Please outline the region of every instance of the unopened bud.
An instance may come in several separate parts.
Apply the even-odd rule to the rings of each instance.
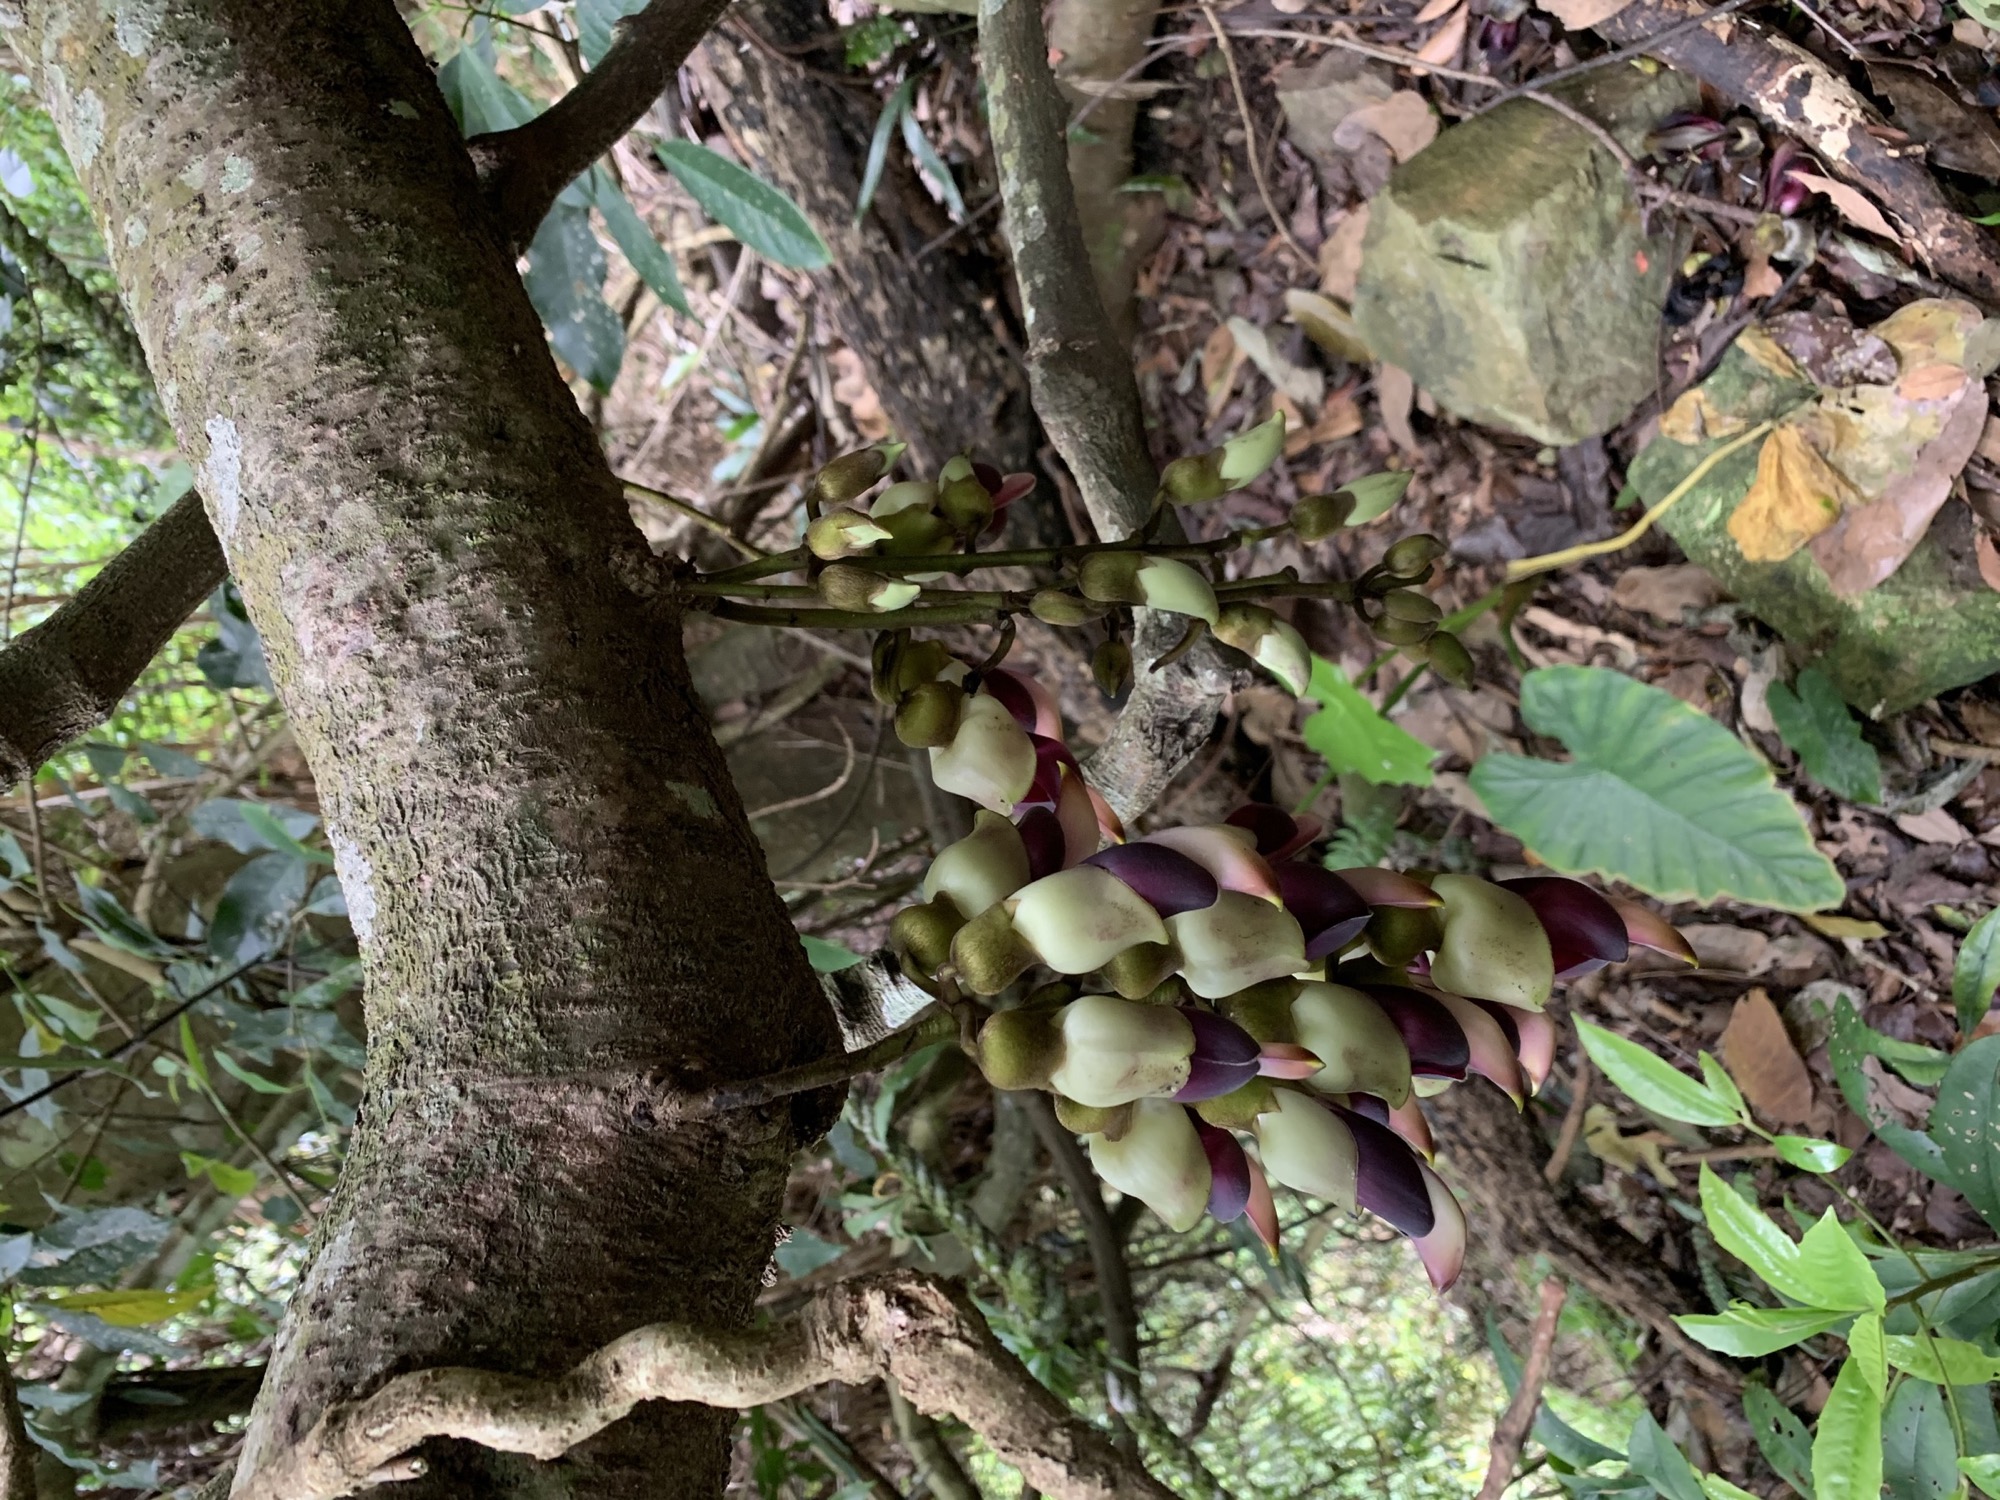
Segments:
[[[910,643],[908,630],[884,630],[875,635],[871,649],[871,693],[877,702],[887,706],[894,706],[900,699],[904,690],[897,685],[896,678],[899,661]]]
[[[885,441],[838,457],[821,468],[813,482],[814,494],[822,505],[843,505],[858,497],[882,478],[907,446],[898,442]]]
[[[1129,1103],[1108,1108],[1084,1105],[1057,1092],[1053,1097],[1055,1112],[1060,1123],[1073,1134],[1102,1135],[1113,1141],[1121,1139],[1130,1127],[1136,1112],[1134,1104]]]
[[[1178,560],[1148,556],[1139,552],[1119,551],[1095,554],[1085,560],[1078,572],[1078,589],[1087,598],[1102,602],[1141,605],[1196,617],[1213,624],[1219,611],[1212,584],[1201,574]]]
[[[843,610],[889,613],[907,606],[917,598],[921,590],[918,584],[840,563],[832,563],[820,573],[817,583],[821,595],[832,607]]]
[[[1217,451],[1185,456],[1171,461],[1161,475],[1161,488],[1172,503],[1184,505],[1201,503],[1215,499],[1229,492],[1231,487],[1221,476],[1222,453]]]
[[[1219,640],[1248,654],[1296,696],[1307,691],[1311,673],[1311,654],[1302,636],[1290,625],[1262,606],[1239,603],[1222,608],[1212,631]]]
[[[1016,1009],[996,1013],[987,1019],[978,1032],[976,1061],[983,1075],[997,1089],[1012,1090],[1045,1088],[1064,1057],[1064,1042],[1051,1011]]]
[[[1344,484],[1339,493],[1350,497],[1352,504],[1352,524],[1359,525],[1383,515],[1396,504],[1407,490],[1414,476],[1411,471],[1385,471],[1361,477]]]
[[[1244,488],[1266,471],[1282,452],[1286,434],[1286,419],[1282,410],[1275,410],[1268,419],[1228,440],[1222,447],[1219,474],[1230,490]]]
[[[1413,621],[1386,614],[1369,623],[1370,627],[1376,637],[1387,643],[1398,646],[1416,646],[1427,640],[1436,630],[1435,623]]]
[[[940,894],[926,903],[905,908],[892,921],[889,933],[890,947],[908,971],[930,979],[950,959],[954,936],[966,923],[949,894]]]
[[[1381,596],[1381,605],[1388,616],[1421,624],[1435,624],[1442,619],[1442,609],[1428,597],[1413,590],[1399,589]]]
[[[1121,639],[1111,639],[1102,643],[1092,654],[1091,669],[1095,683],[1106,697],[1116,699],[1128,690],[1133,679],[1133,660],[1129,645]]]
[[[1469,688],[1473,685],[1475,669],[1473,660],[1468,650],[1456,636],[1448,632],[1438,631],[1424,645],[1425,657],[1433,671],[1449,684],[1461,688]]]
[[[1445,543],[1433,535],[1420,533],[1402,538],[1388,549],[1381,563],[1386,571],[1399,577],[1413,577],[1420,574],[1433,562],[1444,555],[1448,549]]]
[[[1136,945],[1121,952],[1103,966],[1102,972],[1105,979],[1122,998],[1135,1001],[1149,999],[1178,966],[1179,956],[1170,944],[1148,942]]]
[[[958,685],[942,681],[931,681],[917,686],[906,695],[897,709],[894,727],[899,741],[910,748],[928,748],[949,744],[958,731],[965,693]]]
[[[962,927],[953,938],[949,955],[961,983],[974,994],[991,995],[1000,993],[1038,960],[1034,948],[1016,931],[1005,904],[996,904]]]
[[[1054,588],[1044,588],[1036,593],[1030,603],[1030,610],[1037,619],[1052,626],[1069,627],[1081,626],[1101,618],[1109,611],[1109,605]]]
[[[827,562],[868,552],[875,543],[889,539],[891,534],[862,513],[842,508],[827,511],[810,523],[807,529],[806,545],[814,555]]]
[[[1278,1108],[1275,1088],[1265,1078],[1253,1078],[1233,1091],[1213,1098],[1197,1102],[1193,1106],[1199,1116],[1208,1124],[1224,1129],[1253,1129],[1257,1118]]]
[[[954,551],[954,538],[951,528],[942,517],[929,510],[912,507],[872,518],[888,535],[881,548],[884,555],[899,557],[930,556]]]
[[[1539,1011],[1546,1005],[1553,980],[1552,950],[1547,933],[1528,902],[1517,893],[1473,877],[1439,873],[1430,884],[1446,902],[1440,914],[1443,932],[1431,965],[1431,979],[1441,989],[1460,995]]]
[[[1402,968],[1419,954],[1434,949],[1440,940],[1442,931],[1434,909],[1376,906],[1363,935],[1370,951],[1379,962],[1391,968]]]
[[[1247,987],[1218,1001],[1217,1010],[1239,1026],[1260,1043],[1296,1041],[1290,1007],[1303,989],[1303,981],[1291,978],[1275,978]]]
[[[893,681],[898,697],[925,683],[938,679],[955,660],[944,644],[932,637],[909,641],[896,662]]]
[[[899,482],[886,488],[869,506],[869,515],[878,519],[912,509],[928,511],[933,507],[936,497],[936,486],[928,481],[912,480]]]
[[[969,476],[944,483],[939,490],[937,504],[938,511],[945,521],[961,536],[975,536],[991,521],[995,509],[992,495],[976,477]]]
[[[1354,497],[1344,491],[1306,496],[1294,505],[1290,518],[1293,531],[1301,540],[1310,543],[1322,540],[1346,526],[1355,509]]]

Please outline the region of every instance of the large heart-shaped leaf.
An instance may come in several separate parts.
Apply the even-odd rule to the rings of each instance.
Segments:
[[[1353,773],[1377,785],[1430,785],[1433,779],[1431,765],[1435,752],[1382,715],[1332,662],[1314,655],[1309,686],[1303,697],[1316,701],[1320,707],[1304,721],[1300,730],[1307,746],[1325,760],[1330,773]]]
[[[1815,847],[1796,805],[1775,786],[1769,767],[1726,729],[1669,694],[1607,669],[1561,666],[1532,671],[1522,682],[1521,710],[1531,729],[1561,739],[1575,758],[1566,764],[1510,755],[1487,755],[1472,770],[1470,782],[1495,822],[1521,839],[1543,862],[1565,873],[1596,873],[1619,878],[1661,899],[1712,899],[1726,895],[1780,909],[1812,912],[1843,901],[1846,887],[1831,862]]]
[[[717,153],[689,140],[668,140],[655,147],[659,158],[711,217],[729,229],[745,246],[781,266],[811,270],[829,264],[831,252],[801,210],[784,193]]]

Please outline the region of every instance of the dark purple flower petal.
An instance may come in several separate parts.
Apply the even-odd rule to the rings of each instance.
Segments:
[[[995,465],[979,460],[973,460],[971,464],[973,476],[990,494],[996,492],[1003,482],[1003,475]]]
[[[1627,958],[1630,945],[1624,919],[1604,896],[1583,882],[1556,876],[1534,876],[1500,882],[1501,886],[1526,900],[1549,937],[1556,979],[1570,979]]]
[[[1247,1155],[1233,1134],[1208,1124],[1197,1117],[1191,1117],[1210,1164],[1212,1185],[1208,1208],[1209,1214],[1219,1222],[1227,1223],[1239,1217],[1247,1208],[1252,1190],[1251,1169]]]
[[[1330,1105],[1354,1134],[1358,1157],[1356,1202],[1413,1239],[1428,1235],[1436,1224],[1430,1193],[1412,1148],[1388,1127],[1359,1112]]]
[[[1244,1028],[1224,1017],[1193,1006],[1180,1006],[1179,1010],[1191,1025],[1194,1035],[1194,1057],[1255,1068],[1259,1064],[1262,1052],[1260,1045]]]
[[[1171,1097],[1178,1102],[1195,1103],[1232,1093],[1258,1075],[1257,1063],[1243,1064],[1196,1056],[1190,1059],[1189,1079]]]
[[[1372,867],[1354,867],[1335,870],[1371,907],[1399,907],[1417,909],[1434,909],[1444,905],[1443,898],[1419,881],[1398,872]]]
[[[1491,1016],[1499,1025],[1509,1048],[1518,1056],[1520,1050],[1520,1033],[1511,1008],[1501,1003],[1475,999],[1469,1002]]]
[[[981,685],[986,692],[999,701],[1022,728],[1032,733],[1036,730],[1037,706],[1025,684],[1014,674],[1002,669],[993,669],[982,675]]]
[[[991,486],[996,513],[1010,504],[1025,497],[1035,489],[1037,481],[1033,473],[1011,473],[1005,475],[997,488]]]
[[[1435,999],[1417,990],[1394,985],[1366,984],[1359,987],[1378,1003],[1399,1031],[1411,1056],[1413,1074],[1459,1080],[1465,1079],[1471,1061],[1470,1044],[1461,1026],[1446,1008]]]
[[[1298,921],[1306,939],[1305,956],[1314,962],[1340,950],[1362,933],[1372,914],[1371,909],[1344,879],[1316,865],[1294,861],[1273,864],[1284,906]]]
[[[1318,819],[1296,817],[1271,804],[1251,803],[1235,810],[1224,820],[1227,824],[1245,829],[1254,835],[1258,853],[1271,860],[1285,859],[1318,837],[1323,827]]]
[[[1073,774],[1082,775],[1073,754],[1060,740],[1034,733],[1031,728],[1029,736],[1037,754],[1037,767],[1029,791],[1016,806],[1046,806],[1053,809],[1059,800],[1065,765]]]
[[[1110,846],[1089,856],[1083,863],[1103,869],[1127,885],[1156,910],[1163,919],[1214,905],[1221,891],[1214,876],[1187,856],[1160,844],[1141,842]]]
[[[1373,1095],[1361,1093],[1346,1095],[1346,1107],[1351,1112],[1364,1115],[1377,1123],[1387,1127],[1390,1120],[1389,1107],[1385,1101]]]
[[[1019,818],[1016,825],[1027,851],[1031,881],[1055,873],[1065,867],[1066,839],[1060,820],[1053,809],[1045,805],[1036,805],[1028,808]]]

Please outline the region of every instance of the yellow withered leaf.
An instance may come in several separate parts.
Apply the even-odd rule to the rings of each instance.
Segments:
[[[1727,529],[1748,561],[1775,562],[1788,558],[1838,519],[1847,506],[1860,500],[1852,485],[1819,453],[1796,423],[1786,422],[1773,429],[1760,450],[1756,479],[1730,518]]]
[[[1661,417],[1659,429],[1662,437],[1686,447],[1735,435],[1752,425],[1750,418],[1721,408],[1709,396],[1706,385],[1698,385],[1682,394]]]

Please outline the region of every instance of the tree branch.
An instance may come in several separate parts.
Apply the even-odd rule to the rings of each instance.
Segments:
[[[981,0],[978,20],[981,61],[1009,241],[1023,308],[1034,407],[1078,487],[1099,537],[1117,541],[1138,530],[1151,514],[1157,484],[1129,350],[1120,343],[1098,294],[1069,173],[1065,106],[1048,65],[1048,45],[1037,0]],[[1149,806],[1206,742],[1234,676],[1210,650],[1199,650],[1166,671],[1142,671],[1109,739],[1091,758],[1086,773],[1121,818],[1132,819]],[[1179,640],[1181,625],[1141,611],[1134,649],[1139,663],[1155,660]],[[1170,542],[1181,537],[1170,516],[1161,538]]]
[[[28,1435],[14,1380],[4,1347],[0,1347],[0,1500],[35,1500],[38,1490],[35,1475],[37,1447]]]
[[[1529,1350],[1513,1397],[1497,1425],[1490,1443],[1489,1468],[1476,1500],[1500,1500],[1512,1480],[1540,1404],[1558,1324],[1567,1293],[1566,1283],[1551,1275],[1541,1283],[1539,1313],[1533,1329]]]
[[[236,1488],[235,1500],[338,1500],[370,1486],[423,1472],[411,1451],[433,1437],[454,1437],[550,1461],[624,1416],[640,1401],[667,1399],[745,1410],[833,1380],[853,1384],[886,1377],[924,1414],[956,1414],[1035,1487],[1058,1500],[1173,1500],[1172,1493],[1070,1412],[1002,1347],[964,1295],[916,1273],[898,1272],[839,1284],[820,1293],[793,1316],[767,1330],[715,1332],[657,1323],[626,1334],[584,1360],[565,1376],[546,1381],[468,1369],[433,1369],[397,1377],[365,1401],[334,1406],[297,1442]]]
[[[105,721],[169,638],[226,576],[226,562],[196,492],[182,497],[62,607],[0,651],[0,789],[30,774],[54,752]]]
[[[469,144],[489,204],[515,253],[523,252],[561,191],[625,135],[670,85],[687,56],[727,8],[728,0],[653,0],[644,10],[622,22],[612,47],[580,83],[543,114],[516,128],[473,138]]]
[[[54,251],[4,205],[0,204],[0,245],[20,263],[32,288],[48,292],[91,326],[92,332],[113,356],[143,376],[148,370],[143,348],[121,308],[98,298]]]

